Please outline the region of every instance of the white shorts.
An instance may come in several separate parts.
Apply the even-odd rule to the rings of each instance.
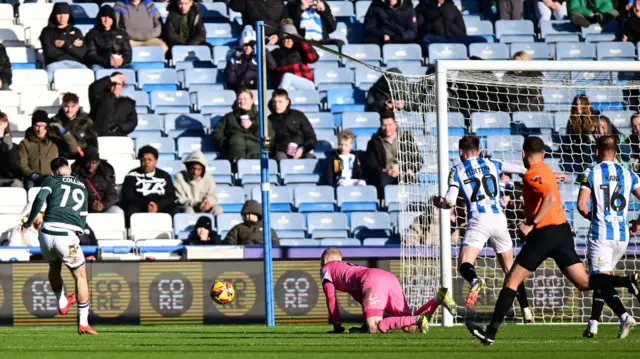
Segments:
[[[480,214],[473,217],[469,220],[462,246],[470,246],[478,249],[482,249],[490,238],[492,246],[496,253],[503,253],[512,250],[512,240],[507,225],[507,220],[504,214]]]
[[[85,258],[80,247],[79,239],[75,232],[70,230],[49,225],[45,223],[40,229],[39,238],[39,242],[43,257],[50,261],[61,259],[65,266],[71,269],[77,269],[85,263]]]
[[[602,272],[612,272],[622,257],[626,252],[628,244],[628,241],[607,240],[593,240],[589,239],[587,242],[587,256],[590,274],[594,274]]]

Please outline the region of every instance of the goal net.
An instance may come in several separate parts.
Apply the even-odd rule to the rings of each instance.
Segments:
[[[587,235],[590,223],[577,213],[578,176],[587,168],[595,163],[595,141],[601,132],[616,135],[619,140],[618,162],[640,172],[640,145],[638,136],[633,130],[632,116],[637,112],[640,92],[639,84],[629,72],[556,71],[552,72],[524,71],[487,71],[480,66],[478,71],[446,71],[446,81],[436,81],[436,75],[410,76],[388,72],[384,74],[390,86],[390,93],[400,131],[412,135],[402,137],[398,159],[400,170],[398,191],[400,198],[398,229],[402,242],[402,282],[411,306],[415,309],[434,295],[441,284],[446,286],[450,274],[451,288],[458,306],[457,324],[469,319],[488,321],[505,277],[490,246],[484,247],[476,263],[477,274],[488,283],[474,308],[468,309],[464,304],[470,286],[458,273],[457,257],[466,226],[466,209],[461,197],[453,210],[441,212],[432,206],[429,199],[434,195],[445,195],[447,175],[451,166],[459,162],[458,141],[464,134],[475,134],[481,138],[482,156],[522,165],[521,151],[524,138],[530,135],[539,136],[545,141],[547,154],[545,160],[555,171],[567,174],[570,180],[559,185],[567,217],[572,227],[578,253],[585,259]],[[553,261],[547,260],[525,283],[530,304],[537,323],[584,323],[591,315],[592,292],[581,293],[564,277]],[[524,243],[516,225],[524,218],[521,194],[522,182],[520,175],[505,174],[500,177],[501,200],[516,253]],[[618,264],[616,273],[621,274],[639,270],[636,248],[640,249],[640,238],[631,237],[627,254]],[[623,302],[636,316],[640,315],[640,309],[626,290],[619,290]],[[638,218],[640,203],[628,198],[629,218]],[[517,300],[507,319],[521,322],[521,313]],[[601,322],[617,322],[618,318],[606,307]],[[438,98],[446,94],[446,106],[437,106]],[[440,159],[446,166],[438,167],[439,155],[449,157]],[[447,138],[438,145],[439,132]],[[438,110],[442,122],[438,131]],[[441,258],[441,252],[451,257]]]

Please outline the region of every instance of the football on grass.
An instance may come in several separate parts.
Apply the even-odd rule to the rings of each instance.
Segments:
[[[210,293],[211,298],[215,303],[224,305],[229,303],[234,299],[235,293],[233,286],[229,282],[217,280],[213,284],[211,288]]]

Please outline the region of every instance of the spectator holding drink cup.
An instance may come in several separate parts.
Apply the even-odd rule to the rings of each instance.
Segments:
[[[301,112],[297,110],[291,109],[291,102],[285,89],[276,89],[273,93],[269,106],[271,113],[268,120],[275,130],[275,135],[273,138],[273,155],[276,160],[288,159],[311,158],[315,158],[315,156],[309,152],[315,148],[317,141],[313,127],[305,115]]]

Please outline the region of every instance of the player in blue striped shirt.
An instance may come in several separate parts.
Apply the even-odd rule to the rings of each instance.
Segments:
[[[591,221],[587,244],[587,254],[590,274],[604,273],[611,274],[619,261],[626,252],[629,240],[629,229],[626,223],[627,212],[628,208],[627,204],[631,193],[640,199],[640,181],[637,175],[632,171],[615,162],[617,151],[617,142],[614,136],[602,136],[597,140],[596,155],[598,164],[586,170],[581,179],[581,187],[578,198],[578,210],[582,216]],[[631,330],[636,324],[635,320],[626,310],[615,288],[601,290],[594,290],[591,318],[583,334],[584,337],[591,338],[597,336],[598,324],[605,303],[620,317],[620,327],[619,338],[626,338]],[[591,201],[591,212],[588,205]]]
[[[462,162],[452,168],[449,177],[449,188],[445,197],[434,196],[433,201],[436,207],[446,209],[454,208],[459,192],[466,203],[468,224],[458,258],[459,262],[458,270],[462,277],[469,282],[470,288],[466,303],[467,307],[472,307],[477,300],[479,292],[486,286],[483,279],[478,278],[474,265],[477,257],[490,238],[498,259],[503,271],[508,272],[513,263],[513,255],[512,240],[508,230],[507,223],[500,200],[499,176],[501,172],[517,173],[522,174],[526,171],[523,166],[504,163],[499,160],[480,158],[480,139],[475,136],[464,136],[459,142],[460,158]],[[522,283],[518,288],[517,298],[522,310],[524,323],[533,323],[533,315],[529,307],[525,287]]]

